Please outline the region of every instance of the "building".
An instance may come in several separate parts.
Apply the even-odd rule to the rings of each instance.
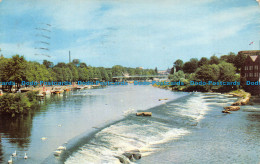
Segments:
[[[260,82],[260,50],[255,50],[253,51],[240,51],[239,54],[246,55],[247,57],[242,67],[241,68],[241,82],[246,82],[245,86],[245,90],[253,94],[260,94],[260,85],[256,85]],[[253,82],[257,82],[252,85],[247,85],[249,84],[248,81]]]
[[[171,70],[169,68],[166,70],[159,70],[158,73],[160,75],[169,75]]]

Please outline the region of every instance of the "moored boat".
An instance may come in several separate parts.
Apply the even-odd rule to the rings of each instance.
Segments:
[[[65,91],[60,87],[55,87],[54,89],[53,87],[52,93],[57,94],[63,93]]]

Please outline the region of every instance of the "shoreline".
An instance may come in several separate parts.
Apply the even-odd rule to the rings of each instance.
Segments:
[[[223,107],[225,109],[221,111],[223,112],[221,113],[225,113],[229,114],[232,113],[229,111],[235,111],[240,110],[240,106],[245,105],[246,105],[250,102],[251,94],[248,92],[246,92],[242,89],[238,89],[236,90],[235,90],[225,93],[213,91],[203,92],[204,93],[217,93],[231,95],[236,97],[240,97],[240,99],[239,99],[233,103],[229,106]],[[160,89],[164,89],[172,91],[183,92],[181,89],[175,90],[174,87],[170,87],[165,85],[156,85],[156,84],[152,86]],[[195,92],[197,92],[196,90]]]

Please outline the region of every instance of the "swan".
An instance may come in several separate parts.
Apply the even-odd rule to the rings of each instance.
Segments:
[[[47,139],[47,137],[42,137],[41,140],[43,140],[43,141]]]
[[[16,150],[15,151],[15,152],[11,155],[15,157],[17,155]]]
[[[7,163],[12,164],[12,156],[10,156],[10,160],[7,161],[9,162]]]
[[[28,157],[26,153],[25,152],[24,159],[27,159]]]
[[[64,146],[60,146],[56,149],[59,150],[66,150],[66,147]]]
[[[58,156],[63,152],[60,150],[56,150],[55,152],[54,150],[54,155],[57,156]]]

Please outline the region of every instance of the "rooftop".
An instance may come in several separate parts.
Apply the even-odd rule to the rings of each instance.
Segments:
[[[240,51],[237,53],[245,55],[251,55],[249,56],[254,55],[260,55],[260,50],[248,50],[244,51]]]

